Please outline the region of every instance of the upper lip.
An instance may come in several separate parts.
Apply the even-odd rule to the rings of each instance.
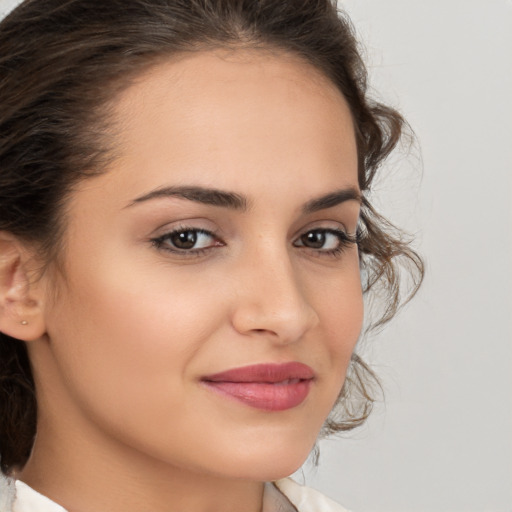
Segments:
[[[292,380],[310,380],[314,378],[315,374],[312,368],[302,363],[296,362],[290,362],[286,363],[280,363],[258,364],[231,369],[203,377],[202,380],[209,382],[219,382],[274,383]]]

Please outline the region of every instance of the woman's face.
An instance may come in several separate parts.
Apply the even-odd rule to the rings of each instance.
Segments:
[[[349,110],[339,91],[310,66],[292,57],[260,52],[203,52],[158,65],[125,91],[115,105],[117,158],[104,175],[81,182],[67,204],[63,278],[50,286],[44,308],[47,335],[31,349],[40,393],[41,417],[85,446],[101,438],[104,451],[117,445],[183,470],[257,480],[276,479],[292,472],[305,460],[341,389],[362,322],[362,301],[357,246],[354,241],[360,208],[355,139]]]

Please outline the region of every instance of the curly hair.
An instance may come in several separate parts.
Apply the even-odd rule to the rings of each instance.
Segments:
[[[383,313],[373,325],[381,325],[391,319],[401,304],[415,293],[423,276],[423,263],[399,231],[377,213],[367,198],[378,169],[400,140],[408,125],[397,111],[370,99],[367,90],[367,73],[350,20],[338,9],[335,0],[108,0],[26,0],[0,23],[0,229],[36,245],[46,262],[54,261],[58,256],[64,230],[63,205],[74,184],[104,171],[113,154],[109,134],[109,106],[119,92],[147,68],[172,55],[215,48],[263,48],[279,50],[300,57],[315,67],[335,84],[348,102],[354,122],[358,155],[358,178],[363,197],[360,225],[363,236],[359,244],[361,266],[365,275],[363,286],[365,294],[377,291],[384,305]],[[6,473],[24,465],[30,453],[36,431],[37,405],[33,379],[25,344],[0,333],[0,446],[1,468]],[[324,434],[351,429],[361,424],[369,414],[373,400],[372,389],[377,380],[372,370],[355,354],[336,407],[324,426]],[[406,292],[400,289],[404,272],[413,277]]]

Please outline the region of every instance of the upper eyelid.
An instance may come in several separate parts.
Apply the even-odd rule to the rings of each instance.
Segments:
[[[164,230],[161,234],[157,234],[151,237],[152,240],[158,239],[162,239],[178,233],[189,231],[193,231],[202,234],[210,236],[217,239],[221,240],[221,236],[209,229],[197,227],[185,226],[181,226],[176,228]]]
[[[351,232],[346,225],[338,220],[318,220],[320,221],[315,221],[303,227],[295,232],[292,239],[296,239],[304,234],[313,231],[317,231],[319,230],[333,232],[340,232],[350,236]]]
[[[150,237],[153,239],[160,238],[184,231],[195,231],[210,235],[221,240],[225,236],[226,236],[222,229],[215,229],[208,227],[194,225],[195,220],[189,223],[186,221],[178,221],[174,227],[171,223],[166,223],[157,228]],[[296,231],[291,238],[294,240],[306,233],[313,231],[324,231],[334,233],[343,233],[349,236],[355,236],[358,230],[357,228],[352,231],[347,228],[344,224],[338,221],[328,221],[336,224],[336,226],[316,225],[310,225],[302,228]]]
[[[183,220],[179,220],[172,222],[165,222],[152,231],[149,238],[157,238],[178,232],[185,231],[198,231],[220,237],[222,231],[216,227],[218,226],[212,227],[212,222],[205,219],[185,219]]]
[[[329,228],[325,228],[319,227],[321,228],[314,228],[306,230],[302,232],[294,240],[299,240],[305,234],[311,232],[322,231],[331,235],[336,236],[341,239],[343,237],[346,239],[342,241],[351,242],[357,240],[357,232],[353,234],[349,233],[346,229]]]

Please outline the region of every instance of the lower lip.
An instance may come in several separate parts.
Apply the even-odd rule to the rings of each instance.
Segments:
[[[302,403],[307,397],[309,393],[312,380],[298,380],[289,382],[275,383],[253,382],[220,382],[202,381],[208,388],[223,395],[236,400],[254,408],[269,411],[282,411],[296,407]]]

